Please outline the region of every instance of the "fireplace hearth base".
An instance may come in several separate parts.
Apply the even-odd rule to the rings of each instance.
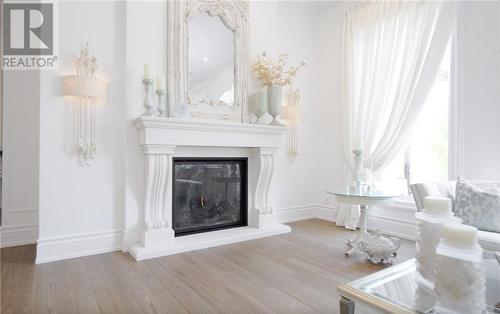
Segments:
[[[146,248],[141,245],[135,245],[129,248],[129,253],[138,261],[185,252],[202,249],[239,242],[267,237],[292,232],[289,226],[281,224],[272,224],[271,228],[240,227],[228,229],[213,231],[205,233],[200,233],[173,238],[163,245]]]

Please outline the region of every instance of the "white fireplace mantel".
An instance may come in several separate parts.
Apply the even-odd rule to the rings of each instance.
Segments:
[[[243,147],[261,147],[278,148],[281,143],[281,136],[286,132],[286,126],[281,126],[254,124],[247,124],[223,121],[199,120],[188,120],[168,118],[148,117],[141,117],[133,121],[139,132],[139,145],[143,146],[158,145],[189,146]]]
[[[269,201],[269,194],[274,168],[274,156],[281,143],[286,127],[254,124],[246,124],[222,121],[190,120],[141,116],[133,121],[139,133],[139,142],[145,157],[145,184],[144,223],[141,242],[130,247],[129,251],[136,260],[140,260],[214,246],[290,232],[290,228],[276,222],[274,211]],[[249,150],[248,167],[248,226],[185,236],[175,238],[171,223],[172,215],[172,159],[178,147],[195,147],[202,151],[204,147],[219,148],[244,148]]]

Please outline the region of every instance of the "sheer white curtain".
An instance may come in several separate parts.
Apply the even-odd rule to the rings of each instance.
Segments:
[[[352,138],[362,138],[365,158],[370,158],[370,162],[375,172],[384,168],[406,147],[410,132],[428,94],[435,78],[448,43],[456,20],[457,3],[453,1],[377,1],[363,4],[347,13],[345,19],[343,62],[345,69],[342,89],[344,93],[343,102],[343,149],[346,161],[352,160]],[[355,230],[359,219],[359,208],[342,204],[337,214],[336,224]],[[346,182],[349,176],[346,172]]]

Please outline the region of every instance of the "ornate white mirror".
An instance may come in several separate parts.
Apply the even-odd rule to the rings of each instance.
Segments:
[[[248,72],[247,3],[243,1],[206,0],[190,1],[175,1],[168,1],[168,82],[169,104],[172,109],[171,116],[175,116],[176,108],[182,104],[187,104],[192,117],[201,118],[247,121],[247,82]]]
[[[188,75],[189,79],[188,90],[188,103],[196,103],[209,104],[213,106],[225,106],[230,107],[234,105],[234,53],[233,32],[226,27],[220,19],[216,19],[206,14],[192,17],[189,21],[188,36]]]

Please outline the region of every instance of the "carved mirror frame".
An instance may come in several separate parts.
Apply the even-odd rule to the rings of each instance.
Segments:
[[[168,86],[169,116],[173,117],[177,106],[184,103],[188,104],[189,109],[193,117],[248,122],[247,94],[249,63],[248,38],[248,3],[244,1],[210,0],[167,1],[168,45],[167,66]],[[233,106],[217,102],[210,103],[191,100],[189,96],[189,73],[188,46],[189,40],[188,36],[189,18],[205,13],[212,17],[218,17],[226,27],[232,31],[234,35],[234,102]]]

